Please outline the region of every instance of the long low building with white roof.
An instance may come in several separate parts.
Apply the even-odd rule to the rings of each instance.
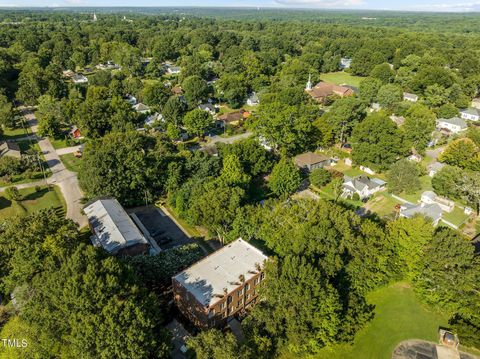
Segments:
[[[230,318],[236,315],[243,315],[257,300],[257,287],[264,278],[263,267],[267,257],[258,249],[241,239],[236,240],[225,246],[173,277],[173,283],[174,299],[180,311],[198,327],[202,328],[215,327],[220,327],[226,324]]]
[[[84,207],[84,211],[88,219],[90,227],[93,233],[92,242],[95,246],[101,246],[107,251],[112,254],[125,255],[132,255],[147,254],[150,247],[149,243],[129,216],[117,200],[113,198],[101,198],[89,203]]]

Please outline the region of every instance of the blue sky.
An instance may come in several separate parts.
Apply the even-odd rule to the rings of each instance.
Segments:
[[[200,6],[230,6],[241,7],[250,6],[292,8],[298,7],[336,9],[369,9],[392,10],[435,11],[457,11],[461,12],[470,11],[480,11],[480,0],[379,0],[201,0],[116,0],[4,0],[0,0],[0,6],[115,6]]]

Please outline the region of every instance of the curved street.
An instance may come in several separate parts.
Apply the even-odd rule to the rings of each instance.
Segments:
[[[42,138],[36,135],[38,126],[37,121],[33,112],[29,110],[24,110],[24,116],[34,135],[38,139],[38,143],[46,162],[52,173],[52,175],[46,180],[47,184],[56,185],[59,187],[67,205],[66,217],[73,220],[82,228],[88,224],[87,218],[82,212],[83,206],[81,201],[83,197],[78,181],[77,174],[66,169],[60,158],[59,154],[54,148],[48,138]],[[39,185],[45,185],[45,180],[31,182],[17,185],[18,189],[33,187]],[[62,149],[60,153],[69,153],[68,150]],[[0,190],[1,191],[8,187],[2,187]]]

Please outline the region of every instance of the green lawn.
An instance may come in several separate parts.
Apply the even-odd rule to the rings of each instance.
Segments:
[[[464,210],[456,206],[455,206],[454,210],[450,213],[444,212],[443,215],[443,219],[444,219],[459,227],[465,222],[468,220],[469,216],[464,213]]]
[[[375,213],[382,218],[386,216],[390,216],[395,214],[395,206],[400,202],[392,197],[388,192],[382,192],[374,196],[374,198],[370,199],[366,205],[366,208],[370,211]]]
[[[355,76],[349,74],[345,72],[334,72],[330,73],[321,74],[320,79],[324,81],[334,83],[339,85],[344,84],[346,84],[352,86],[359,87],[360,83],[364,78],[363,77]]]
[[[20,127],[21,128],[5,128],[1,137],[4,140],[11,140],[27,136],[32,134],[29,130],[28,135],[26,134],[24,129]]]
[[[398,343],[407,339],[422,339],[436,342],[438,327],[447,325],[447,318],[440,314],[434,312],[422,304],[416,297],[412,289],[406,283],[397,283],[390,286],[376,290],[367,296],[367,301],[375,306],[375,317],[356,336],[352,346],[346,345],[325,349],[314,358],[319,359],[386,359],[391,358],[391,353]]]
[[[66,155],[61,155],[60,158],[63,163],[67,169],[73,172],[79,172],[80,164],[81,166],[82,159],[76,157],[72,154],[64,154]]]
[[[24,216],[40,210],[53,207],[58,211],[59,215],[64,215],[66,207],[65,202],[59,188],[57,186],[53,186],[50,190],[46,187],[41,187],[40,191],[37,192],[34,188],[21,189],[20,192],[24,199],[18,203],[12,202],[5,198],[4,194],[0,192],[0,220],[17,215]]]
[[[328,200],[334,200],[335,198],[335,194],[333,188],[332,183],[330,183],[325,186],[321,188],[316,187],[312,185],[310,186],[313,191],[321,197]],[[360,201],[355,201],[350,199],[346,199],[341,197],[337,200],[341,203],[344,203],[355,208],[358,208],[363,206],[364,204]]]
[[[64,148],[76,146],[81,144],[81,141],[71,139],[66,137],[62,138],[52,138],[50,137],[49,139],[52,145],[55,149],[59,149]]]
[[[421,200],[420,199],[423,192],[428,191],[433,191],[433,189],[431,183],[431,179],[432,178],[427,175],[420,177],[421,187],[421,189],[417,191],[412,194],[408,194],[402,193],[398,196],[412,203],[416,203]]]

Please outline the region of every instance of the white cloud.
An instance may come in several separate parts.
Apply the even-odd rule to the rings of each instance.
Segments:
[[[480,10],[480,1],[469,1],[471,2],[449,3],[431,3],[427,4],[427,3],[410,6],[409,9],[414,10],[426,11],[451,12],[469,12],[476,11]]]
[[[355,7],[364,4],[364,0],[275,0],[275,2],[282,5],[295,6],[306,6],[311,7],[330,8],[334,8]]]

